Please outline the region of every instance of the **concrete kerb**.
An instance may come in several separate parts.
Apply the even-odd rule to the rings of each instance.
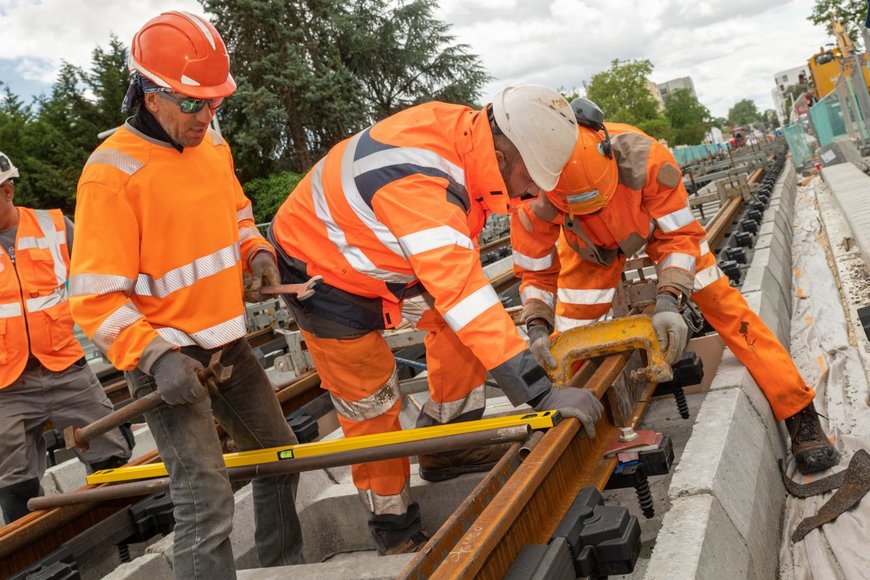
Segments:
[[[693,432],[673,477],[669,493],[673,504],[665,517],[645,577],[649,579],[678,578],[716,579],[723,578],[771,578],[777,575],[785,492],[781,482],[776,460],[785,456],[786,441],[784,432],[773,416],[767,401],[749,373],[730,351],[726,350],[710,390],[699,411]],[[747,301],[785,344],[789,343],[792,277],[791,264],[791,233],[796,185],[795,169],[788,163],[774,187],[773,200],[765,213],[757,247],[743,286]]]
[[[854,208],[863,207],[867,202],[867,193],[870,188],[870,178],[851,163],[845,163],[823,168],[821,173],[823,179],[835,198],[851,230],[866,263],[870,263],[870,212],[850,211]]]

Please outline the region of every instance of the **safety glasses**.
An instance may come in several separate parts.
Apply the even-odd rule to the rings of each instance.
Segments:
[[[194,114],[199,112],[206,104],[213,111],[220,107],[224,101],[224,97],[208,99],[198,99],[186,97],[181,98],[175,97],[168,93],[163,91],[156,91],[158,95],[177,104],[182,112],[188,114]]]
[[[594,189],[583,193],[568,195],[566,199],[570,215],[584,215],[592,213],[604,207],[607,203],[607,200],[598,190]]]

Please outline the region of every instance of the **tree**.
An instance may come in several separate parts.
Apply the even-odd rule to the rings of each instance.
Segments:
[[[773,109],[769,109],[764,111],[763,116],[764,120],[768,125],[771,129],[775,129],[781,126],[778,118],[775,111]]]
[[[673,145],[692,145],[701,144],[710,126],[710,120],[711,116],[709,110],[699,102],[689,89],[682,88],[673,91],[665,98],[665,116],[669,121],[674,130],[674,138]]]
[[[369,125],[374,120],[421,101],[434,99],[471,104],[487,79],[476,56],[469,54],[465,45],[455,45],[446,25],[433,18],[434,0],[415,0],[397,3],[387,0],[200,0],[228,45],[231,56],[231,68],[239,89],[221,110],[220,121],[234,148],[237,170],[242,181],[283,171],[304,172],[337,141]]]
[[[637,125],[644,121],[660,118],[657,103],[648,87],[648,78],[654,67],[648,59],[629,61],[621,61],[615,58],[611,63],[610,69],[593,75],[587,87],[587,97],[596,103],[604,112],[609,121],[621,122]]]
[[[659,118],[642,121],[636,126],[640,129],[651,136],[659,140],[663,140],[669,144],[675,143],[675,131],[668,119],[660,117]]]
[[[748,125],[752,123],[756,122],[760,119],[760,115],[756,105],[751,99],[742,99],[735,104],[729,111],[728,116],[728,120],[736,126]]]
[[[485,72],[477,56],[470,53],[467,45],[455,43],[455,37],[449,34],[449,25],[436,19],[433,13],[437,6],[436,0],[415,0],[392,7],[393,2],[386,0],[363,0],[352,4],[343,20],[338,41],[343,61],[358,81],[371,119],[381,119],[410,106],[432,100],[466,104],[472,104],[483,86],[490,78]]]
[[[80,173],[90,154],[99,143],[98,132],[119,125],[124,117],[120,110],[121,101],[127,86],[126,49],[113,37],[107,49],[96,48],[93,53],[92,68],[88,71],[67,63],[63,64],[49,96],[36,98],[32,105],[26,106],[7,90],[0,107],[0,142],[21,173],[21,177],[16,188],[16,200],[18,204],[36,207],[59,208],[69,214],[73,213],[75,192]]]
[[[859,38],[859,32],[867,16],[868,6],[866,0],[816,0],[808,20],[814,24],[830,27],[834,19],[838,20],[843,26],[853,43],[858,42]]]

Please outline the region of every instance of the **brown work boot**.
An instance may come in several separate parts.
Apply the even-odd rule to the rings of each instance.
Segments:
[[[839,460],[839,454],[828,438],[821,425],[813,403],[811,402],[808,406],[791,417],[785,419],[785,423],[791,439],[791,447],[797,463],[798,470],[803,474],[807,474],[826,470],[836,465]]]
[[[431,536],[429,534],[426,530],[421,529],[405,540],[394,546],[384,549],[381,555],[393,555],[417,552],[428,542]]]
[[[449,480],[465,473],[469,473],[489,471],[501,458],[507,450],[511,447],[511,443],[505,443],[430,455],[422,455],[418,456],[419,471],[421,478],[427,481],[434,482]]]

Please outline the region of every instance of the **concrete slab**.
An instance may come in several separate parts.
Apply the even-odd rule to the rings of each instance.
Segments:
[[[866,263],[870,263],[870,178],[851,163],[846,163],[823,168],[821,172],[822,177],[835,198],[852,231]]]
[[[331,562],[284,567],[266,568],[251,570],[238,570],[238,580],[282,580],[290,577],[296,580],[354,580],[358,579],[375,580],[393,580],[399,573],[416,554],[407,554],[379,557],[377,555],[353,554],[354,558]]]
[[[750,554],[751,577],[764,578],[775,577],[785,492],[780,480],[776,465],[776,455],[766,434],[764,422],[740,388],[710,391],[697,417],[697,425],[703,426],[703,433],[696,432],[687,445],[677,472],[674,476],[669,494],[673,503],[681,498],[712,494],[722,507]],[[701,561],[714,557],[715,553],[702,556]],[[672,577],[684,577],[680,574]]]
[[[750,554],[742,538],[715,497],[707,493],[676,500],[666,515],[645,576],[645,580],[720,580],[729,580],[751,577]]]
[[[172,568],[170,562],[164,555],[160,554],[149,553],[142,556],[131,562],[123,564],[107,575],[103,577],[106,580],[153,580],[171,578],[173,574]]]

